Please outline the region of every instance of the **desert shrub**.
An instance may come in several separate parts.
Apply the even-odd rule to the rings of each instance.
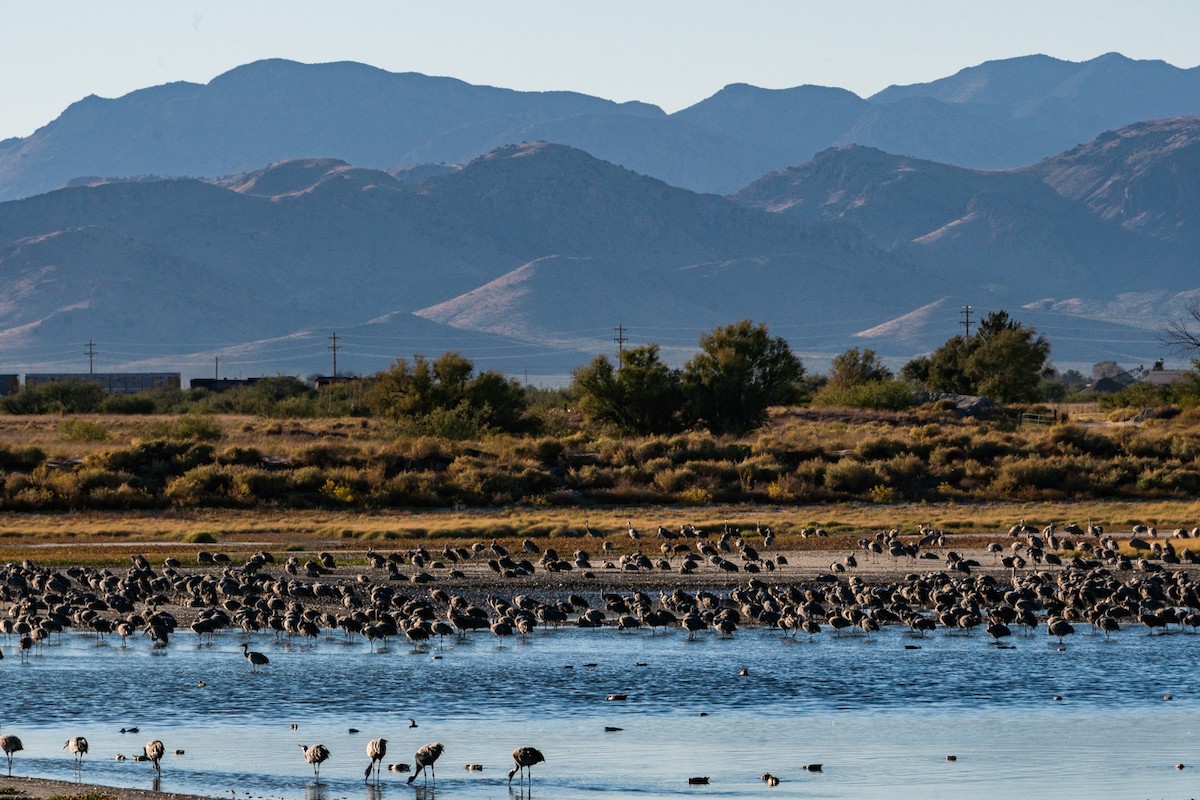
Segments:
[[[684,505],[693,506],[701,506],[713,503],[713,496],[710,490],[700,487],[693,487],[682,491],[677,496],[680,503]]]
[[[812,398],[812,405],[820,407],[841,407],[899,411],[914,406],[912,388],[902,381],[892,380],[882,380],[850,385],[840,385],[827,384]]]
[[[916,481],[928,474],[927,466],[917,455],[910,453],[897,455],[874,466],[881,471],[887,480],[893,483],[907,483]]]
[[[194,544],[215,544],[217,540],[216,536],[209,532],[200,531],[202,532],[192,532],[184,535],[181,540],[185,543]]]
[[[136,487],[128,483],[122,483],[114,488],[103,486],[94,488],[90,491],[86,500],[88,507],[103,509],[121,509],[125,510],[153,508],[159,505],[159,499],[143,488]]]
[[[115,394],[106,396],[99,404],[97,409],[100,413],[126,415],[148,415],[165,411],[149,393],[137,393],[133,394]]]
[[[249,467],[243,467],[233,471],[233,482],[230,492],[232,498],[245,505],[249,505],[259,502],[272,502],[284,499],[288,495],[289,481],[286,474],[276,471],[270,471]]]
[[[993,435],[988,435],[971,440],[964,444],[964,449],[972,459],[983,461],[995,460],[1015,452],[1011,442]]]
[[[871,488],[869,495],[871,502],[879,504],[888,504],[897,502],[900,498],[900,493],[891,487],[880,484]]]
[[[1116,393],[1097,396],[1097,402],[1100,408],[1108,410],[1120,408],[1143,408],[1164,405],[1169,401],[1170,391],[1168,387],[1162,387],[1139,381]]]
[[[664,493],[673,494],[680,492],[693,485],[696,477],[692,471],[684,466],[680,468],[669,468],[660,470],[654,473],[653,478],[654,486]]]
[[[783,476],[767,485],[766,491],[767,499],[773,503],[790,503],[796,500],[802,488],[795,476]]]
[[[832,491],[856,494],[865,492],[882,482],[880,475],[872,468],[860,462],[848,459],[844,459],[827,467],[824,474],[824,486]]]
[[[74,418],[70,418],[62,421],[59,425],[59,430],[62,437],[68,441],[83,442],[95,442],[108,440],[110,431],[108,426],[98,422]]]
[[[219,441],[223,435],[219,422],[211,417],[194,414],[187,414],[173,419],[151,422],[146,427],[147,435],[156,438],[188,442],[211,441]]]
[[[860,460],[871,461],[886,459],[905,451],[906,447],[905,443],[895,438],[882,437],[878,438],[865,439],[856,446],[855,453]]]
[[[296,469],[290,470],[285,473],[289,493],[302,496],[316,496],[328,477],[324,469],[314,466],[306,466]]]
[[[1042,460],[1008,460],[1000,466],[992,484],[992,489],[1003,495],[1020,496],[1020,490],[1028,488],[1040,490],[1068,490],[1077,483],[1077,476],[1062,463]]]
[[[215,462],[224,465],[237,465],[256,466],[263,463],[263,455],[257,448],[233,446],[217,453],[215,457]]]
[[[362,466],[363,462],[361,451],[357,448],[345,444],[335,443],[316,443],[298,448],[291,456],[292,463],[298,466],[314,466],[324,468],[351,466]]]
[[[45,461],[46,455],[41,449],[31,446],[19,446],[13,447],[0,442],[0,470],[30,472]]]
[[[1103,458],[1107,458],[1117,455],[1120,451],[1119,445],[1110,437],[1077,425],[1060,425],[1054,427],[1046,440],[1054,451],[1064,453],[1076,453]]]
[[[1200,475],[1193,469],[1185,469],[1178,465],[1165,465],[1143,472],[1137,479],[1136,485],[1139,490],[1154,495],[1171,495],[1178,494],[1195,495],[1200,487]]]
[[[233,484],[232,475],[227,469],[212,465],[193,467],[167,484],[165,492],[167,499],[177,506],[190,507],[205,505],[228,505]]]
[[[966,458],[966,454],[964,450],[958,447],[948,446],[938,446],[933,449],[929,456],[929,466],[933,469],[943,469],[953,465],[962,461]]]

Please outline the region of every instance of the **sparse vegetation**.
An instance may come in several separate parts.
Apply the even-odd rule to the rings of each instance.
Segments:
[[[1007,418],[990,421],[958,420],[949,409],[926,406],[900,411],[840,408],[776,410],[762,429],[743,435],[686,432],[642,437],[617,435],[576,423],[562,436],[495,434],[465,439],[410,434],[391,421],[344,418],[277,421],[227,415],[92,417],[84,421],[48,416],[0,417],[0,511],[116,511],[216,508],[381,510],[403,508],[563,507],[654,504],[764,504],[798,506],[831,502],[962,502],[1187,499],[1200,487],[1200,410],[1159,412],[1136,423],[1106,420],[1103,410],[1073,409],[1052,426],[1022,426]],[[889,380],[862,385],[886,387]]]

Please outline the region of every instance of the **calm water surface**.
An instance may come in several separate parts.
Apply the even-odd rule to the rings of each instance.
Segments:
[[[115,759],[117,752],[132,756],[152,737],[165,741],[161,790],[230,797],[321,800],[423,797],[462,800],[522,796],[504,780],[515,746],[536,745],[548,760],[534,769],[533,796],[545,798],[789,797],[822,798],[1187,798],[1200,796],[1200,695],[1193,675],[1200,657],[1200,635],[1149,636],[1137,626],[1108,638],[1081,631],[1061,647],[1044,633],[1010,638],[1012,649],[997,649],[982,634],[914,637],[898,628],[871,635],[785,639],[777,632],[747,629],[726,640],[707,633],[690,643],[684,634],[565,629],[504,641],[485,633],[422,648],[396,642],[373,654],[363,640],[347,644],[339,634],[310,645],[260,635],[247,640],[272,660],[262,672],[252,674],[240,651],[244,636],[228,633],[203,644],[181,632],[166,650],[152,650],[144,638],[96,640],[88,634],[64,635],[23,663],[13,642],[2,642],[0,723],[25,741],[13,773],[74,780],[73,759],[60,747],[69,735],[85,735],[92,746],[81,777],[94,783],[153,788],[150,765]],[[364,785],[365,745],[375,735],[389,739],[388,762],[410,762],[417,746],[435,740],[446,744],[434,787],[406,786],[404,774],[384,772],[378,789]],[[317,786],[297,744],[317,742],[332,750]],[[768,770],[783,781],[773,789],[758,780]],[[710,776],[709,786],[688,786],[688,776]],[[809,762],[825,765],[821,774],[802,771]],[[629,696],[623,703],[604,700],[614,692]],[[467,772],[467,762],[485,764],[483,772]],[[117,733],[136,724],[139,734]]]

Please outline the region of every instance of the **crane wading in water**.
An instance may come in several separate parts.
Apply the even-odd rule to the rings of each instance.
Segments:
[[[164,744],[159,740],[155,739],[147,743],[144,747],[144,755],[152,764],[157,773],[161,773],[160,762],[165,752]]]
[[[73,736],[64,743],[63,749],[69,749],[75,759],[75,769],[80,770],[83,756],[88,752],[88,743],[86,738],[82,736]]]
[[[309,746],[301,744],[297,745],[302,749],[305,760],[309,763],[313,765],[314,773],[317,782],[319,783],[319,775],[320,765],[330,757],[330,751],[324,744],[317,744]]]
[[[444,745],[438,741],[424,745],[417,750],[414,757],[416,768],[413,774],[408,778],[407,783],[411,785],[427,766],[436,782],[436,775],[434,764],[444,751]],[[427,773],[426,783],[430,777]]]
[[[376,772],[376,779],[378,782],[380,769],[382,765],[382,761],[386,754],[387,746],[387,739],[377,738],[370,741],[366,747],[366,753],[370,759],[364,775],[365,779],[369,779],[373,770]]]
[[[512,752],[512,756],[515,766],[508,774],[508,784],[511,785],[511,781],[513,777],[524,770],[523,780],[524,775],[528,775],[531,785],[531,767],[536,764],[545,762],[545,758],[543,754],[535,748],[526,746],[518,748]]]

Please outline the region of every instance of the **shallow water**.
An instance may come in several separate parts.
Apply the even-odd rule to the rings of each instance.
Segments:
[[[534,769],[532,794],[546,798],[713,796],[731,798],[768,796],[837,798],[1194,797],[1200,790],[1200,741],[1193,670],[1200,654],[1200,635],[1150,635],[1136,626],[1107,638],[1082,631],[1060,646],[1043,632],[1007,640],[1012,649],[998,649],[982,635],[935,634],[921,640],[898,628],[871,635],[787,639],[774,631],[747,629],[726,640],[708,632],[689,642],[684,634],[567,629],[502,640],[485,633],[422,648],[395,642],[379,653],[335,635],[311,645],[259,635],[248,640],[272,662],[256,675],[241,656],[242,635],[223,634],[204,644],[181,632],[166,650],[151,650],[147,640],[65,635],[22,662],[12,641],[4,643],[2,729],[20,735],[26,747],[14,760],[14,774],[73,780],[73,758],[60,747],[69,735],[86,735],[91,745],[82,780],[153,789],[151,765],[113,759],[118,752],[133,756],[148,739],[161,738],[167,749],[159,789],[215,796],[320,800],[422,796],[471,800],[511,796],[505,780],[514,747],[533,744],[548,758]],[[389,739],[387,763],[410,762],[417,746],[435,740],[446,744],[435,784],[407,786],[404,774],[384,772],[378,788],[364,785],[365,744],[376,735]],[[317,785],[297,743],[324,742],[332,751]],[[758,778],[765,771],[781,777],[781,785],[769,790]],[[688,786],[688,776],[710,776],[709,786]],[[804,772],[807,763],[823,763],[821,773]],[[466,763],[485,764],[483,772],[465,771]],[[604,700],[611,693],[628,694],[624,702]],[[117,733],[136,724],[139,734]]]

